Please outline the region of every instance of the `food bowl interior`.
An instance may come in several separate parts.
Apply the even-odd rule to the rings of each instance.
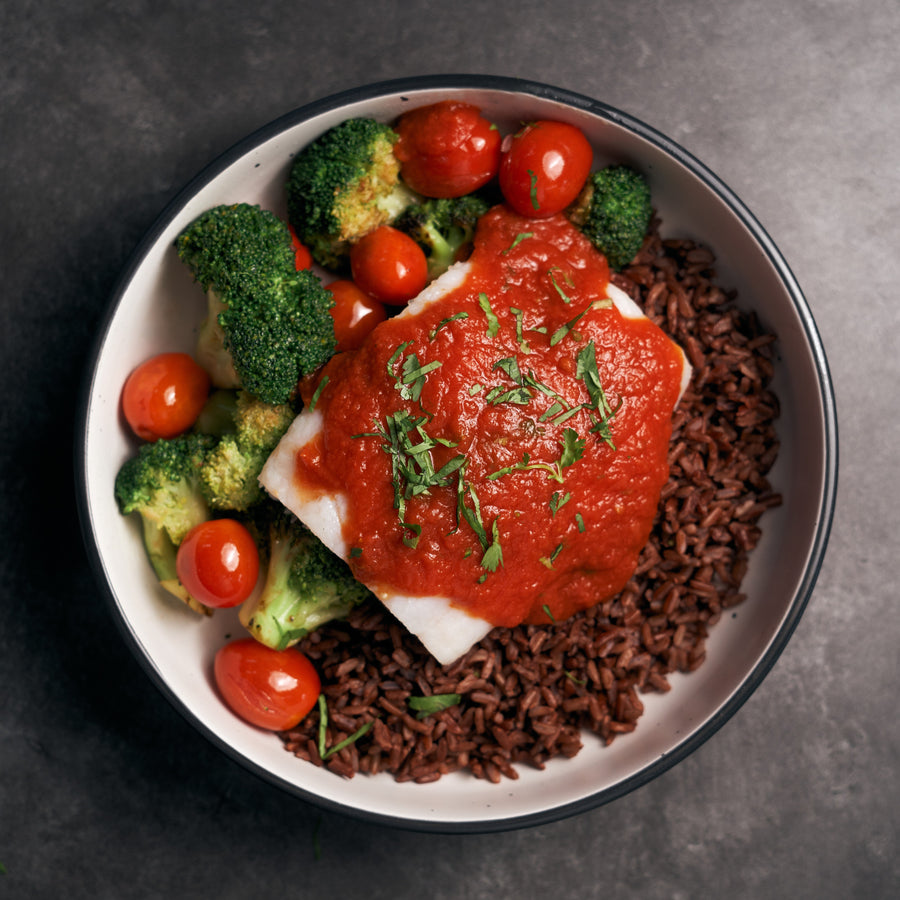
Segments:
[[[494,830],[552,820],[615,798],[664,770],[708,738],[752,692],[785,644],[811,591],[827,537],[835,482],[836,440],[828,373],[811,315],[782,258],[742,204],[704,167],[662,136],[618,112],[576,95],[506,79],[448,80],[378,86],[321,102],[291,114],[247,139],[198,176],[167,209],[141,244],[113,299],[85,393],[83,445],[79,448],[83,479],[82,513],[87,541],[120,623],[141,662],[166,695],[204,734],[253,771],[296,794],[333,809],[397,825],[433,830]],[[738,289],[741,305],[756,310],[764,325],[779,336],[774,388],[783,404],[778,425],[781,451],[771,479],[786,501],[763,517],[763,541],[753,554],[745,586],[748,600],[713,628],[706,663],[690,676],[674,676],[669,694],[642,696],[647,707],[636,731],[605,748],[589,735],[576,759],[554,761],[543,771],[521,768],[519,778],[494,785],[461,773],[426,785],[396,783],[389,775],[344,779],[292,757],[276,737],[241,723],[219,699],[211,675],[214,650],[242,631],[235,613],[223,612],[201,619],[159,590],[143,552],[137,520],[119,515],[113,495],[115,472],[136,447],[121,419],[119,393],[126,376],[139,361],[162,350],[192,350],[196,330],[205,315],[205,298],[173,250],[173,239],[196,215],[219,203],[252,202],[285,214],[284,183],[293,153],[328,128],[353,115],[392,120],[404,110],[451,96],[474,102],[505,129],[537,117],[562,119],[580,126],[594,143],[597,162],[629,162],[648,176],[665,235],[695,238],[714,248],[721,285]]]

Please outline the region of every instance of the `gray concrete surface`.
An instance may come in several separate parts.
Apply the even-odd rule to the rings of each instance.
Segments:
[[[0,898],[424,897],[811,898],[888,898],[900,890],[897,561],[900,528],[898,358],[900,252],[900,9],[894,0],[783,0],[480,3],[270,2],[61,1],[5,4],[0,9],[0,385],[0,585]],[[605,807],[537,829],[482,836],[440,836],[393,830],[321,812],[257,780],[206,742],[169,707],[123,645],[88,568],[74,509],[71,453],[77,388],[94,330],[117,273],[162,206],[203,165],[249,131],[314,98],[375,80],[444,71],[523,76],[595,96],[659,128],[706,162],[745,200],[784,252],[809,299],[831,361],[841,428],[840,491],[830,548],[812,601],[792,640],[766,681],[732,721],[697,753],[652,783]]]

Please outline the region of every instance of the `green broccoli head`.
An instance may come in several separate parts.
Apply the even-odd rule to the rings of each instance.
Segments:
[[[400,166],[393,150],[397,135],[389,126],[368,118],[355,118],[343,122],[327,131],[299,152],[291,167],[287,184],[288,218],[300,240],[307,246],[316,262],[328,269],[339,270],[344,268],[351,244],[370,231],[393,220],[416,197],[399,179]]]
[[[214,385],[227,388],[241,387],[268,403],[283,403],[294,397],[299,380],[319,368],[334,353],[335,339],[330,309],[334,300],[316,275],[308,270],[296,271],[289,227],[271,212],[250,204],[213,207],[195,220],[176,239],[177,252],[209,296],[209,313],[200,334],[198,357],[210,372]]]
[[[126,460],[117,474],[114,487],[115,498],[121,514],[139,513],[142,522],[144,546],[157,577],[163,586],[198,611],[206,611],[188,596],[178,581],[175,565],[177,547],[192,528],[209,518],[209,508],[200,486],[200,473],[208,454],[215,443],[215,438],[194,433],[143,444],[136,455]]]
[[[394,226],[410,235],[425,250],[428,260],[429,280],[433,280],[449,268],[472,241],[478,219],[490,208],[490,202],[479,194],[470,194],[455,198],[427,199],[408,207],[394,222]]]
[[[206,456],[200,472],[201,488],[210,507],[219,510],[245,511],[262,500],[264,495],[258,479],[263,466],[296,416],[292,404],[268,404],[245,391],[236,394],[231,427]]]
[[[262,643],[277,650],[286,649],[326,622],[343,617],[370,596],[368,589],[355,579],[346,563],[333,553],[295,517],[281,506],[271,511],[271,518],[261,526],[263,550],[262,557],[266,565],[266,576],[262,589],[244,603],[239,612],[240,620],[249,633]]]
[[[611,165],[594,173],[588,180],[580,196],[568,213],[570,219],[606,257],[611,269],[619,271],[632,261],[639,250],[646,235],[652,214],[650,189],[644,177],[630,167],[622,165]]]

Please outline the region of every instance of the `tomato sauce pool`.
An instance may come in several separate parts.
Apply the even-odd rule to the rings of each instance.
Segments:
[[[672,414],[680,393],[685,356],[649,319],[625,317],[607,297],[609,274],[605,260],[562,215],[540,220],[520,217],[500,205],[481,218],[467,276],[460,285],[379,325],[360,349],[336,355],[323,370],[316,405],[325,423],[318,439],[296,455],[295,475],[306,491],[342,492],[348,500],[343,530],[354,575],[374,590],[416,596],[439,596],[497,626],[560,621],[617,593],[628,581],[647,540],[665,480]]]

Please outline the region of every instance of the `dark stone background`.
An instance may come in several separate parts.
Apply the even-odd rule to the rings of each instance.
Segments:
[[[546,897],[689,898],[699,897],[834,898],[895,896],[898,888],[898,624],[896,582],[900,496],[896,475],[900,428],[897,394],[900,260],[900,10],[894,0],[780,0],[478,3],[272,2],[38,0],[0,6],[0,436],[0,586],[0,864],[0,898],[239,898],[264,896],[406,898]],[[126,649],[88,568],[75,511],[72,451],[79,386],[94,332],[119,269],[162,207],[200,168],[251,130],[312,99],[370,81],[443,71],[523,76],[594,96],[653,125],[699,156],[745,200],[782,249],[809,298],[830,358],[841,419],[841,487],[830,549],[814,596],[792,641],[763,685],[725,728],[690,758],[650,784],[609,805],[556,824],[487,836],[420,835],[325,814],[258,780],[205,741],[168,705]]]

